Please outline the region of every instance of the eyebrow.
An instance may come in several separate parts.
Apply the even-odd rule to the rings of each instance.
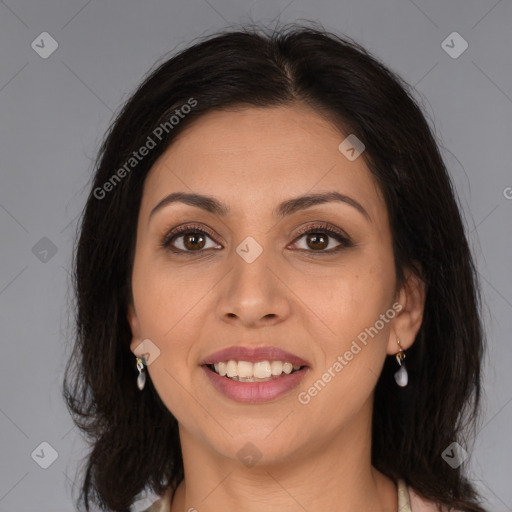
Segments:
[[[274,216],[281,218],[288,216],[296,212],[313,206],[330,202],[343,202],[353,207],[363,215],[367,221],[371,223],[371,217],[361,204],[354,199],[348,196],[332,190],[331,192],[319,193],[300,196],[286,200],[279,204],[273,211]],[[230,213],[230,208],[224,203],[213,197],[195,193],[174,192],[163,198],[150,212],[148,222],[157,211],[172,203],[179,202],[200,208],[208,212],[224,217]]]

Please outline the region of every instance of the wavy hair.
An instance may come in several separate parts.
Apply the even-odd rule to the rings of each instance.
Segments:
[[[405,268],[415,269],[427,286],[423,321],[406,360],[410,375],[408,387],[388,386],[396,367],[393,356],[387,358],[375,390],[372,439],[372,465],[392,479],[402,478],[425,497],[463,511],[484,512],[479,495],[464,473],[465,464],[454,469],[443,460],[442,453],[453,441],[467,448],[479,416],[481,388],[481,365],[484,349],[479,282],[463,225],[458,200],[429,123],[409,85],[354,40],[331,33],[319,26],[289,25],[278,30],[247,26],[223,31],[198,40],[150,71],[113,120],[98,154],[90,192],[80,218],[73,254],[74,348],[67,363],[62,393],[73,420],[91,442],[77,506],[89,511],[92,501],[104,510],[128,512],[137,495],[147,489],[161,495],[169,485],[174,491],[184,476],[177,422],[149,380],[141,393],[136,387],[135,357],[130,350],[131,332],[127,319],[127,305],[132,302],[131,279],[138,216],[144,181],[152,166],[183,129],[206,112],[240,106],[267,107],[304,103],[336,124],[342,133],[355,133],[366,147],[363,157],[385,199],[389,215],[398,285],[404,284]],[[166,126],[156,146],[129,171],[125,165],[158,126]],[[193,97],[197,103],[177,125],[169,129],[169,118]]]

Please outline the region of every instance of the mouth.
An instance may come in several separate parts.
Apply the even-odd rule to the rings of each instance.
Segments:
[[[238,382],[266,382],[277,379],[284,375],[289,375],[297,372],[305,368],[305,365],[293,365],[289,362],[277,361],[262,361],[254,362],[229,360],[213,364],[209,364],[203,365],[209,370],[225,378]]]
[[[214,387],[224,395],[235,401],[249,403],[255,403],[273,400],[288,392],[300,383],[310,367],[307,362],[295,355],[274,347],[253,348],[233,347],[211,355],[200,364]]]

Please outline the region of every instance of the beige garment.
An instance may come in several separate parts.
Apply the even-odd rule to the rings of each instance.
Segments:
[[[411,507],[409,494],[408,489],[405,483],[402,479],[399,479],[397,483],[398,493],[398,512],[412,512]]]
[[[435,506],[434,502],[427,500],[416,493],[413,488],[405,484],[404,480],[399,479],[397,483],[398,493],[398,512],[438,512]],[[161,498],[157,500],[148,508],[142,512],[170,512],[170,494],[169,489]],[[447,511],[447,509],[443,507],[443,511]]]
[[[410,486],[406,486],[404,480],[400,479],[397,481],[399,505],[399,512],[438,512],[435,502],[427,499],[421,496]],[[461,512],[453,509],[449,510],[446,506],[442,506],[441,510],[444,512]]]
[[[152,505],[141,512],[170,512],[171,508],[171,490],[169,487],[167,490],[161,497],[151,504]]]

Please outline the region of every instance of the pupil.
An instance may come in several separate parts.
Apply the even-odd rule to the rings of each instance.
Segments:
[[[201,234],[197,233],[193,233],[195,234],[188,234],[185,238],[185,246],[190,249],[191,248],[193,249],[198,247],[201,248],[204,246],[204,238]]]
[[[312,248],[317,249],[324,249],[328,244],[326,240],[326,238],[323,234],[311,233],[313,234],[309,234],[307,238],[309,244],[313,239],[313,244]],[[317,244],[320,243],[320,246],[315,247],[314,244]],[[323,242],[318,242],[319,239],[323,240]]]

